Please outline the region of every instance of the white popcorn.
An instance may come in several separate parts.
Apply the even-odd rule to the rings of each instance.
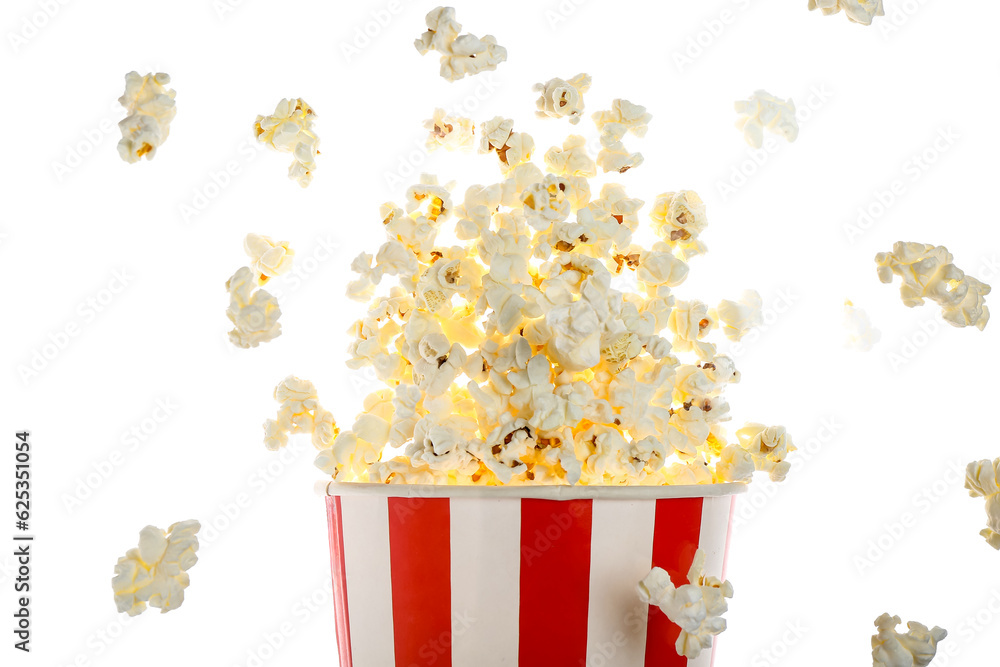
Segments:
[[[986,501],[986,510],[988,518],[987,527],[980,532],[989,545],[1000,551],[1000,458],[993,461],[985,460],[970,463],[967,467],[965,486],[972,497],[983,497]]]
[[[675,588],[666,570],[655,567],[638,585],[638,594],[643,603],[658,607],[672,622],[682,628],[675,646],[678,655],[691,659],[697,658],[703,650],[711,649],[713,637],[724,632],[727,626],[726,621],[722,616],[728,609],[727,599],[733,598],[733,587],[729,582],[706,576],[704,570],[706,556],[705,551],[698,549],[687,577],[689,583]]]
[[[448,151],[469,149],[474,145],[475,124],[471,119],[459,116],[453,116],[446,113],[444,109],[436,108],[432,118],[425,121],[424,126],[429,132],[426,142],[426,147],[430,152],[444,147]]]
[[[790,463],[786,459],[788,453],[797,450],[783,426],[771,426],[767,427],[758,423],[748,423],[736,432],[741,447],[748,451],[752,458],[758,471],[767,472],[773,481],[779,482],[784,480],[790,467]]]
[[[387,201],[378,210],[386,240],[375,252],[361,252],[350,265],[359,278],[348,285],[348,296],[368,302],[367,312],[349,326],[348,368],[372,367],[383,388],[367,397],[351,428],[338,433],[331,416],[318,405],[312,385],[296,388],[264,431],[269,448],[283,447],[290,433],[311,429],[318,452],[315,465],[339,482],[507,485],[639,485],[748,483],[757,468],[779,479],[787,472],[786,454],[794,448],[780,427],[744,434],[730,443],[723,425],[731,416],[724,389],[741,378],[730,358],[717,355],[712,333],[717,329],[736,339],[755,323],[757,304],[751,296],[713,309],[694,299],[677,301],[671,291],[684,283],[691,271],[686,259],[706,251],[699,237],[707,225],[704,202],[692,191],[660,194],[650,215],[661,240],[646,248],[633,241],[644,202],[610,182],[593,198],[590,180],[598,171],[582,136],[572,135],[545,153],[546,174],[532,161],[533,139],[514,130],[514,121],[497,115],[477,128],[480,153],[496,153],[502,173],[496,183],[471,185],[452,207],[452,186],[426,175],[406,190],[401,206]],[[645,109],[618,99],[609,111],[594,115],[608,146],[627,133],[643,136],[650,118]],[[451,13],[432,11],[420,48],[444,48],[459,35]],[[466,143],[472,134],[440,111],[427,123],[433,144]],[[683,651],[696,651],[706,633],[693,627]]]
[[[644,107],[622,99],[614,99],[611,110],[595,112],[592,117],[599,131],[602,148],[597,157],[597,164],[606,173],[614,171],[622,173],[641,164],[643,160],[641,153],[628,153],[621,140],[627,132],[641,138],[646,134],[651,116]]]
[[[246,236],[244,243],[244,250],[251,259],[250,267],[257,275],[257,284],[264,285],[270,278],[286,274],[291,270],[294,256],[294,252],[286,241],[275,242],[271,237],[251,233]]]
[[[927,298],[940,306],[945,321],[956,327],[974,326],[980,330],[984,329],[989,320],[989,313],[984,297],[990,293],[991,287],[968,275],[952,263],[954,256],[943,246],[935,246],[916,243],[897,242],[890,253],[878,253],[875,259],[878,266],[878,276],[882,283],[892,283],[893,274],[901,277],[902,283],[900,290],[904,305],[911,308],[922,305]]]
[[[117,100],[126,109],[126,116],[118,125],[123,136],[118,145],[118,151],[122,159],[129,163],[137,163],[144,155],[148,161],[154,157],[157,149],[169,137],[169,126],[176,114],[175,97],[177,92],[166,87],[170,82],[170,76],[164,73],[139,75],[136,71],[127,73],[125,93]]]
[[[128,550],[124,556],[118,559],[112,584],[117,610],[134,617],[146,610],[148,604],[164,613],[179,608],[184,600],[184,590],[191,584],[187,571],[197,563],[198,538],[197,534],[201,526],[197,520],[189,520],[173,524],[165,531],[154,526],[147,526],[140,531],[138,547]]]
[[[253,347],[277,337],[281,332],[281,326],[278,321],[281,311],[274,296],[262,289],[256,289],[257,282],[250,267],[241,267],[225,284],[230,296],[230,304],[226,312],[227,316],[234,325],[234,329],[229,332],[230,341],[238,347],[245,348]]]
[[[696,192],[684,191],[663,193],[657,196],[650,213],[654,232],[677,253],[684,259],[705,253],[708,249],[698,237],[706,229],[708,223],[705,205]]]
[[[538,110],[535,114],[541,118],[567,118],[571,124],[577,124],[581,118],[584,107],[583,94],[589,90],[591,83],[591,77],[584,72],[567,81],[559,78],[554,78],[545,83],[540,83],[533,85],[533,91],[542,93],[536,102]]]
[[[293,160],[288,173],[289,178],[298,182],[301,187],[305,188],[311,183],[316,166],[315,159],[319,152],[319,139],[315,133],[313,126],[316,115],[312,108],[301,98],[295,99],[283,99],[277,104],[274,114],[269,116],[258,115],[255,122],[255,135],[258,142],[262,143],[279,152],[292,153]]]
[[[808,6],[809,10],[821,9],[824,15],[831,15],[843,10],[850,21],[865,25],[871,25],[874,17],[879,16],[884,16],[883,0],[809,0]]]
[[[743,293],[739,302],[728,300],[722,300],[718,305],[715,312],[724,334],[729,340],[738,341],[750,331],[762,323],[762,300],[759,292],[748,290]]]
[[[264,442],[268,450],[275,451],[287,445],[289,435],[293,433],[311,433],[313,445],[318,449],[324,449],[330,446],[330,442],[340,433],[331,413],[320,406],[316,389],[311,382],[289,375],[276,386],[273,397],[280,403],[276,420],[269,419],[264,422],[265,437]]]
[[[898,616],[891,616],[887,612],[878,617],[875,622],[878,632],[871,638],[873,667],[926,667],[931,664],[936,654],[938,644],[948,636],[947,631],[937,626],[931,629],[917,622],[907,622],[908,632],[904,634],[898,633],[895,628],[902,622]]]
[[[747,100],[734,102],[735,111],[741,115],[736,124],[737,129],[741,130],[747,143],[756,150],[763,146],[763,133],[765,128],[791,142],[796,141],[799,131],[794,103],[791,99],[782,100],[763,90],[758,90]]]
[[[506,60],[507,52],[505,48],[497,44],[493,35],[484,35],[481,39],[470,33],[460,34],[462,26],[455,19],[455,10],[451,7],[437,7],[426,15],[425,19],[428,30],[414,41],[414,46],[422,56],[432,50],[441,54],[440,63],[440,75],[447,80],[453,81],[485,71],[495,70],[498,64]]]
[[[844,327],[846,332],[845,347],[852,350],[863,352],[870,351],[881,338],[881,332],[873,327],[867,312],[860,308],[855,307],[851,300],[845,300],[844,307]]]

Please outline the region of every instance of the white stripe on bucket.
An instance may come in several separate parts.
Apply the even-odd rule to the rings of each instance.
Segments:
[[[456,667],[516,667],[518,660],[519,606],[520,540],[521,510],[519,502],[500,499],[463,498],[451,501],[452,664]]]
[[[709,576],[721,578],[725,558],[729,521],[733,497],[713,497],[704,499],[699,547],[706,552],[705,574]],[[698,658],[689,660],[689,667],[711,667],[715,647],[715,643],[719,641],[719,637],[715,637],[711,648],[702,651]]]
[[[344,542],[346,581],[354,667],[390,667],[395,664],[392,619],[391,571],[387,498],[368,496],[343,496],[341,500]]]
[[[656,500],[618,500],[593,500],[593,508],[589,606],[588,617],[587,667],[643,667],[644,661],[648,607],[640,602],[636,589],[637,585],[650,571],[651,564]]]

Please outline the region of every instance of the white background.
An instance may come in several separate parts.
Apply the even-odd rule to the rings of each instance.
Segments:
[[[364,309],[343,296],[350,258],[381,243],[377,206],[404,191],[394,175],[431,171],[464,187],[499,177],[489,156],[421,154],[422,122],[436,106],[463,110],[478,122],[501,113],[535,136],[539,155],[572,131],[596,138],[594,126],[535,119],[533,83],[586,70],[595,81],[586,98],[588,116],[619,96],[647,106],[654,116],[646,139],[625,139],[646,163],[617,179],[649,204],[660,191],[695,188],[709,205],[708,256],[693,260],[691,277],[677,295],[712,302],[754,287],[764,296],[768,321],[735,355],[744,380],[728,394],[736,419],[786,424],[803,450],[785,486],[758,485],[745,501],[731,553],[729,575],[736,588],[717,665],[867,665],[874,617],[885,611],[952,631],[934,665],[984,665],[995,661],[1000,557],[977,534],[986,521],[982,501],[967,498],[955,468],[1000,453],[995,432],[997,323],[983,331],[946,327],[932,305],[908,311],[898,299],[898,287],[879,284],[872,257],[898,240],[945,244],[970,274],[995,282],[1000,233],[995,225],[998,4],[886,0],[889,15],[868,28],[806,10],[806,1],[602,2],[455,3],[466,31],[494,34],[510,55],[496,72],[451,84],[437,77],[437,61],[412,49],[431,3],[216,2],[52,1],[47,18],[39,1],[6,0],[0,20],[0,86],[4,92],[0,264],[5,278],[0,433],[30,428],[34,445],[34,651],[29,657],[11,650],[11,550],[0,548],[3,664],[198,665],[287,665],[336,663],[325,517],[309,442],[301,442],[281,461],[261,446],[261,422],[274,413],[273,386],[289,372],[311,379],[342,424],[350,424],[373,380],[345,369],[346,328]],[[136,543],[139,529],[190,518],[203,521],[203,548],[182,610],[162,616],[153,610],[131,621],[116,615],[109,583],[116,558]],[[224,281],[245,262],[241,240],[249,230],[289,240],[298,252],[298,275],[271,283],[283,309],[281,338],[246,352],[229,346]],[[115,150],[124,74],[132,69],[169,72],[179,108],[169,139],[152,161],[126,165]],[[316,108],[322,149],[314,184],[304,191],[285,177],[289,156],[256,151],[249,132],[257,113],[270,113],[279,98],[299,96]],[[732,103],[759,88],[796,99],[802,132],[795,144],[778,142],[757,167],[734,124]],[[884,338],[867,355],[842,349],[841,306],[846,297],[868,310]],[[12,446],[0,456],[0,535],[6,545],[12,531]],[[903,192],[856,235],[844,230],[897,179]],[[152,420],[158,400],[176,405],[160,424]],[[128,277],[120,293],[105,292],[118,270]],[[60,336],[73,323],[79,335]]]

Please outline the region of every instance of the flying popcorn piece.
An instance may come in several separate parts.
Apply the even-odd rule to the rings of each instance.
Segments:
[[[534,142],[531,136],[526,133],[513,132],[513,120],[498,116],[483,123],[480,129],[481,133],[479,152],[484,153],[495,152],[499,160],[501,168],[507,174],[516,167],[530,161],[534,147]]]
[[[598,154],[597,163],[605,173],[614,171],[622,173],[641,164],[644,159],[641,153],[630,153],[625,149],[622,139],[627,132],[639,138],[645,136],[652,116],[644,107],[622,99],[614,99],[611,110],[595,112],[592,117],[600,133],[600,140],[602,147]]]
[[[772,481],[779,482],[785,479],[790,468],[790,462],[786,460],[789,453],[797,450],[783,426],[766,426],[758,423],[748,423],[736,432],[740,444],[751,456],[754,462],[756,470],[768,473]]]
[[[808,6],[809,10],[820,9],[824,15],[833,15],[843,10],[850,21],[870,26],[875,16],[884,16],[883,0],[809,0]]]
[[[136,71],[127,73],[125,93],[117,100],[126,109],[126,116],[118,125],[123,136],[118,145],[118,151],[122,159],[129,163],[137,163],[144,155],[148,161],[155,156],[157,148],[165,142],[169,135],[169,125],[176,115],[175,91],[166,87],[170,82],[170,76],[164,73],[139,75]]]
[[[536,115],[541,118],[567,118],[571,124],[577,124],[582,116],[584,107],[583,94],[589,90],[591,83],[591,78],[588,74],[582,73],[567,81],[559,78],[554,78],[544,83],[535,84],[532,90],[541,94],[536,103],[537,108]]]
[[[184,600],[184,590],[191,584],[187,571],[196,564],[198,559],[196,553],[199,547],[197,534],[201,526],[196,519],[174,523],[165,531],[154,526],[147,526],[140,531],[138,547],[128,550],[124,556],[118,559],[112,584],[117,611],[135,616],[145,611],[148,605],[159,609],[164,613],[179,608]]]
[[[898,616],[891,616],[885,612],[874,621],[878,631],[872,638],[872,647],[873,667],[926,667],[931,664],[936,654],[938,644],[948,636],[947,630],[935,626],[932,630],[917,622],[907,622],[908,631],[904,634],[898,633],[895,628],[902,622]]]
[[[1000,458],[993,461],[985,460],[970,463],[967,468],[965,487],[972,497],[983,497],[986,501],[986,510],[988,518],[987,527],[980,533],[987,543],[995,549],[1000,550]]]
[[[873,327],[868,314],[862,309],[858,308],[849,300],[845,300],[844,307],[844,327],[846,332],[845,347],[853,351],[868,352],[881,338],[881,332]]]
[[[724,334],[729,340],[738,341],[753,329],[762,323],[762,300],[760,294],[753,290],[746,290],[739,301],[721,300],[715,311],[715,317],[718,321]]]
[[[269,419],[264,422],[265,446],[268,450],[275,451],[287,445],[289,435],[293,433],[309,433],[315,447],[320,450],[327,448],[340,432],[331,412],[327,411],[319,404],[318,395],[315,387],[311,382],[289,375],[276,386],[273,397],[280,403],[276,419]]]
[[[301,98],[295,99],[282,99],[277,105],[273,115],[257,115],[254,128],[257,141],[279,152],[291,153],[294,159],[288,170],[289,178],[298,182],[301,187],[306,188],[311,183],[316,166],[315,159],[319,152],[319,139],[315,133],[313,125],[316,115],[312,108]]]
[[[645,604],[658,607],[673,623],[681,628],[675,647],[678,655],[691,659],[697,659],[702,651],[711,648],[713,638],[726,630],[726,621],[722,616],[728,609],[727,599],[733,598],[733,587],[728,581],[724,582],[715,577],[706,576],[704,569],[707,554],[699,548],[687,576],[688,583],[675,588],[666,570],[656,567],[639,583],[637,588],[640,600]]]
[[[234,325],[234,329],[229,332],[230,341],[239,348],[250,348],[277,337],[281,332],[281,326],[278,320],[281,312],[275,297],[265,290],[257,288],[257,281],[252,270],[248,267],[241,267],[225,284],[230,296],[230,305],[226,312],[227,316]]]
[[[251,233],[246,236],[244,243],[244,250],[251,260],[250,268],[257,274],[257,285],[262,285],[274,277],[286,274],[291,270],[295,253],[289,246],[287,241],[276,242],[269,237]]]
[[[747,143],[756,150],[763,146],[763,134],[765,129],[784,138],[789,142],[794,142],[797,138],[799,131],[793,99],[782,100],[763,90],[758,90],[748,100],[735,102],[734,106],[736,111],[740,116],[736,124],[737,129],[741,130]]]
[[[424,126],[429,132],[425,145],[430,152],[440,148],[444,148],[449,151],[470,149],[474,143],[475,125],[472,120],[464,117],[448,115],[443,109],[437,108],[434,112],[432,118],[425,121]]]
[[[708,223],[705,205],[696,192],[684,191],[663,193],[657,196],[650,214],[653,230],[666,243],[682,258],[686,260],[693,256],[703,254],[708,250],[698,237],[707,227]]]
[[[433,50],[440,53],[440,75],[447,80],[454,81],[485,71],[495,70],[499,63],[506,61],[507,55],[506,49],[496,43],[496,38],[489,34],[479,38],[470,33],[460,34],[462,27],[455,19],[455,9],[451,7],[437,7],[426,15],[425,20],[428,30],[414,41],[415,48],[422,56]]]
[[[901,277],[902,282],[900,290],[904,305],[911,308],[923,305],[925,298],[941,306],[943,318],[952,326],[959,327],[974,326],[980,330],[984,329],[989,320],[989,311],[985,303],[985,296],[990,293],[992,287],[968,275],[952,263],[954,256],[943,246],[935,246],[916,243],[896,242],[891,252],[878,253],[875,259],[879,278],[882,283],[892,283],[894,274]]]

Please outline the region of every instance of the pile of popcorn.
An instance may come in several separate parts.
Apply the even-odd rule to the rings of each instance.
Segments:
[[[703,649],[711,649],[713,638],[726,630],[727,624],[722,616],[728,609],[727,599],[733,598],[733,587],[729,582],[705,575],[704,568],[707,554],[699,548],[687,576],[688,583],[679,587],[674,586],[668,573],[661,568],[654,568],[638,585],[639,598],[643,603],[658,607],[681,630],[675,646],[678,655],[691,659],[699,658]]]
[[[784,427],[747,423],[731,442],[724,427],[731,413],[723,391],[741,378],[735,364],[709,340],[716,330],[735,342],[760,322],[761,297],[753,291],[713,307],[700,301],[676,299],[671,291],[687,280],[690,259],[707,251],[701,236],[707,226],[705,205],[695,192],[683,190],[658,194],[648,213],[651,228],[661,239],[647,248],[632,241],[644,203],[619,184],[606,183],[595,196],[588,181],[597,171],[582,137],[572,135],[545,153],[545,172],[532,161],[534,139],[499,116],[479,126],[480,152],[495,154],[502,176],[497,183],[469,186],[459,203],[452,200],[453,186],[426,175],[406,190],[403,204],[383,203],[379,214],[387,240],[374,254],[362,253],[350,265],[360,277],[348,285],[348,296],[368,303],[368,313],[351,326],[350,369],[371,366],[385,387],[369,395],[351,429],[340,431],[319,404],[312,384],[290,376],[277,389],[279,417],[264,424],[268,448],[282,447],[291,432],[312,432],[317,466],[338,481],[389,483],[651,485],[748,482],[756,470],[781,481],[789,470],[788,454],[795,449]],[[610,137],[644,133],[650,115],[640,106],[616,99],[611,110],[594,113],[595,125]],[[474,133],[468,121],[438,113],[428,123],[429,141],[462,146]],[[612,171],[623,171],[615,153],[602,138]],[[587,75],[578,75],[573,86],[590,85]]]
[[[148,161],[154,157],[157,149],[169,137],[169,125],[176,115],[175,91],[166,87],[170,82],[170,76],[164,73],[140,75],[133,71],[126,74],[126,89],[118,101],[126,110],[126,116],[118,125],[123,136],[118,145],[118,151],[122,159],[129,163],[137,163],[144,155]]]
[[[172,524],[166,531],[151,525],[141,529],[138,547],[129,550],[117,562],[112,583],[117,610],[134,617],[147,609],[147,603],[165,613],[181,606],[184,600],[184,592],[190,582],[187,572],[198,560],[196,553],[199,546],[197,534],[201,526],[195,519]]]
[[[926,298],[940,306],[945,320],[954,327],[974,326],[980,330],[984,329],[989,320],[989,311],[985,303],[985,297],[991,290],[990,286],[966,274],[953,263],[953,255],[944,247],[909,242],[896,242],[891,252],[878,253],[875,258],[879,279],[884,283],[892,283],[893,275],[900,276],[902,283],[900,290],[904,305],[911,308],[923,305]]]

